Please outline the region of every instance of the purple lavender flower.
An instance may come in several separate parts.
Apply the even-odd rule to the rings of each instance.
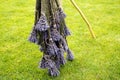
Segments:
[[[48,72],[50,76],[58,76],[60,73],[58,69],[56,68],[52,68],[48,69]]]
[[[51,60],[49,55],[44,55],[41,62],[40,63],[40,67],[43,68],[47,68],[48,70],[49,75],[54,76],[58,76],[60,73],[58,69],[56,67],[55,62]]]
[[[64,36],[66,36],[71,35],[71,34],[67,26],[65,26],[64,29]]]
[[[61,43],[64,49],[64,51],[67,51],[68,50],[68,46],[65,39],[62,37],[61,38]]]
[[[66,16],[66,15],[61,8],[57,9],[59,10],[59,14],[60,18],[64,19]]]
[[[67,51],[67,58],[70,62],[71,61],[75,58],[74,57],[71,51],[70,50],[69,48]]]
[[[37,34],[35,30],[33,28],[33,31],[32,31],[30,36],[28,40],[31,42],[36,43],[37,43],[38,39],[37,41]]]
[[[56,10],[55,17],[55,19],[56,23],[60,23],[60,21],[64,19],[66,16],[66,15],[60,7],[57,12]]]
[[[53,56],[57,55],[58,48],[54,42],[53,41],[49,41],[51,42],[47,45],[46,52],[48,55],[55,55]]]
[[[58,51],[58,53],[57,57],[59,60],[60,64],[64,65],[66,62],[64,58],[64,51],[61,47]]]
[[[55,41],[60,41],[61,37],[60,33],[56,30],[58,29],[52,29],[51,32],[51,36],[54,42]]]
[[[35,29],[41,32],[41,31],[45,31],[48,30],[49,26],[47,22],[47,20],[45,16],[43,15],[42,14],[39,20],[35,26]]]
[[[46,60],[43,58],[45,57],[43,57],[39,64],[39,68],[43,68],[43,69],[47,68],[45,64]]]

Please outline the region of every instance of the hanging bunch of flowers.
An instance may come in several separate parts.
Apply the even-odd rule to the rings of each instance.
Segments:
[[[65,65],[66,61],[64,58],[64,54],[66,51],[67,55],[67,59],[71,61],[74,59],[72,58],[74,58],[72,53],[68,46],[66,38],[69,34],[70,36],[70,30],[69,32],[68,28],[65,23],[65,20],[64,20],[66,16],[61,7],[58,0],[36,0],[36,6],[35,17],[35,21],[33,29],[29,38],[29,41],[35,43],[40,46],[40,51],[44,52],[43,53],[43,56],[41,61],[40,62],[39,67],[42,68],[46,68],[48,69],[48,73],[52,76],[58,76],[60,74],[59,70],[61,65]]]

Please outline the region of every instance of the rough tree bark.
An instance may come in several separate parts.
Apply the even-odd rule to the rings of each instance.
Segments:
[[[39,67],[42,68],[46,68],[48,69],[48,73],[52,76],[58,76],[60,72],[59,71],[60,65],[64,65],[66,62],[66,60],[64,58],[64,52],[68,53],[67,54],[67,60],[68,60],[72,61],[73,59],[74,58],[72,53],[68,47],[66,37],[71,34],[70,33],[65,23],[65,20],[64,20],[66,16],[63,11],[60,4],[60,0],[36,0],[36,5],[35,16],[35,20],[33,29],[29,38],[29,42],[30,41],[34,43],[35,43],[40,46],[40,51],[44,52],[43,53],[43,56],[41,61],[40,62]]]

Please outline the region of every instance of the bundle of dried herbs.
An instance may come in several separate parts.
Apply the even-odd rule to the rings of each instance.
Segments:
[[[48,69],[48,71],[49,75],[54,76],[58,76],[60,74],[59,70],[61,65],[63,65],[67,62],[66,61],[64,58],[64,54],[66,51],[67,55],[67,60],[73,61],[72,60],[74,59],[73,55],[68,46],[66,38],[69,34],[70,36],[70,31],[69,31],[67,26],[66,25],[65,20],[64,20],[66,16],[61,7],[60,8],[60,4],[59,0],[36,0],[36,4],[35,19],[34,25],[33,29],[29,38],[29,41],[35,43],[40,46],[40,51],[44,52],[43,53],[43,57],[41,61],[40,62],[39,66],[40,68],[44,68]]]

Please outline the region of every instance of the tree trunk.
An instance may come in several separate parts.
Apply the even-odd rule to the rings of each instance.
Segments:
[[[33,29],[29,38],[29,42],[30,41],[39,45],[40,47],[40,49],[43,53],[43,57],[39,65],[42,68],[47,68],[50,75],[53,76],[58,76],[60,72],[59,71],[60,65],[64,65],[66,61],[64,58],[64,52],[68,53],[67,54],[67,59],[71,61],[73,60],[73,55],[72,53],[68,47],[66,37],[71,34],[70,33],[65,23],[65,21],[64,19],[66,16],[63,11],[61,7],[60,0],[36,0],[36,4],[35,19],[34,25]]]

